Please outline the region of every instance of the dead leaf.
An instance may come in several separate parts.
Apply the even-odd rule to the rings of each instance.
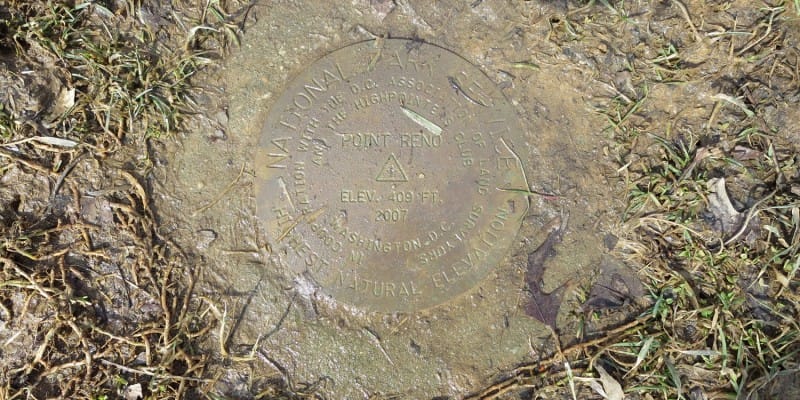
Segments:
[[[592,379],[589,383],[590,387],[603,398],[606,399],[608,398],[603,387],[602,386],[596,379]]]
[[[567,218],[557,217],[548,224],[545,230],[549,232],[544,242],[533,252],[528,255],[526,275],[526,282],[530,297],[525,307],[525,313],[556,330],[556,322],[565,289],[566,283],[550,293],[545,293],[541,288],[545,265],[545,261],[556,254],[554,246],[561,242],[566,225]]]
[[[61,89],[53,107],[51,114],[53,120],[57,119],[73,107],[75,103],[75,88],[61,88]]]
[[[592,285],[588,298],[582,305],[583,310],[587,312],[619,308],[626,304],[633,303],[637,304],[643,301],[644,295],[644,287],[635,272],[609,257],[604,257],[599,266],[600,274],[596,281]]]
[[[125,400],[141,400],[143,397],[142,386],[138,383],[129,386],[125,388],[123,395]]]
[[[746,147],[740,145],[736,145],[733,150],[732,154],[735,160],[741,161],[757,159],[762,156],[763,152]]]
[[[716,230],[728,234],[734,232],[740,224],[742,219],[742,214],[734,208],[727,193],[725,185],[725,178],[712,178],[707,183],[707,189],[712,193],[708,196],[709,204],[709,211],[713,214],[715,222],[711,226]]]
[[[610,400],[624,400],[624,392],[619,382],[606,372],[602,366],[596,364],[596,368],[600,376],[599,380],[593,380],[590,385],[593,389],[605,399]],[[603,387],[599,387],[601,383]]]
[[[525,313],[530,316],[549,326],[556,331],[557,318],[563,298],[566,285],[561,286],[550,293],[546,293],[541,290],[540,286],[529,286],[530,298],[525,308]]]
[[[63,147],[70,148],[77,146],[78,142],[67,139],[49,136],[36,136],[2,144],[2,146],[8,147],[17,145],[29,142],[37,142],[53,146]]]
[[[37,137],[31,138],[32,140],[46,144],[54,146],[63,147],[69,148],[77,146],[78,143],[72,140],[55,137],[43,136],[39,136]]]

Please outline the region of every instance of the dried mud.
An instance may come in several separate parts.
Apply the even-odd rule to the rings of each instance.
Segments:
[[[216,240],[198,251],[206,264],[203,290],[216,301],[225,304],[237,324],[228,344],[245,352],[257,345],[256,357],[269,368],[289,371],[290,375],[305,382],[326,381],[326,391],[336,398],[368,397],[379,393],[410,398],[467,395],[499,372],[552,352],[551,333],[539,321],[525,314],[527,254],[535,250],[547,235],[541,228],[555,218],[569,214],[569,224],[553,258],[548,259],[542,288],[548,293],[567,283],[572,287],[590,284],[587,278],[598,271],[603,257],[603,236],[613,229],[623,205],[607,182],[611,166],[599,156],[608,144],[597,127],[605,126],[604,118],[592,110],[590,93],[597,91],[585,69],[569,68],[573,64],[554,48],[541,49],[550,28],[549,14],[560,12],[556,7],[486,1],[473,7],[463,3],[428,5],[400,2],[381,20],[381,4],[365,2],[352,8],[317,4],[274,5],[254,10],[258,21],[244,34],[242,48],[228,59],[218,81],[226,102],[210,95],[224,121],[214,120],[180,140],[180,146],[166,157],[172,163],[162,184],[173,190],[161,212],[177,219],[190,240],[198,232],[214,230]],[[531,209],[509,257],[485,281],[468,294],[429,311],[406,314],[365,314],[316,295],[311,287],[300,285],[261,239],[260,226],[254,215],[252,152],[269,108],[288,81],[310,62],[344,45],[373,38],[373,36],[409,37],[443,46],[467,58],[495,80],[525,120],[528,132],[519,150],[532,190],[553,195],[531,195]],[[572,332],[570,316],[579,305],[572,292],[566,293],[560,331]],[[538,65],[535,70],[513,69],[512,64],[523,60]]]
[[[628,179],[647,170],[663,150],[646,134],[656,133],[677,141],[720,140],[755,104],[767,104],[757,123],[783,141],[789,154],[800,147],[798,73],[800,19],[787,17],[772,31],[769,11],[746,1],[672,1],[624,2],[624,13],[598,2],[357,0],[346,4],[297,0],[259,3],[247,9],[240,47],[233,50],[220,69],[194,81],[199,114],[174,138],[142,142],[117,152],[121,142],[92,143],[112,155],[107,159],[52,152],[44,145],[19,153],[17,148],[0,147],[0,226],[6,242],[0,249],[4,269],[16,264],[54,288],[38,297],[27,292],[3,291],[0,310],[1,376],[15,387],[34,386],[33,396],[53,395],[59,378],[67,377],[75,388],[91,368],[82,364],[83,353],[71,359],[47,359],[36,352],[59,333],[76,331],[57,345],[103,354],[85,342],[134,338],[116,359],[132,368],[158,366],[162,379],[202,365],[207,381],[191,383],[233,398],[252,398],[278,381],[296,395],[317,390],[328,398],[461,398],[486,388],[517,366],[548,358],[556,351],[554,336],[563,346],[600,335],[637,315],[648,302],[634,267],[623,260],[622,225],[628,203]],[[527,127],[526,142],[517,145],[532,192],[529,211],[506,259],[474,290],[439,307],[417,313],[365,313],[319,296],[311,286],[300,284],[267,244],[255,212],[253,151],[269,108],[291,79],[313,61],[342,46],[378,37],[412,38],[442,46],[466,58],[494,80],[514,106]],[[5,42],[0,42],[0,104],[14,103],[14,111],[37,125],[62,111],[58,105],[70,88],[52,69],[21,73],[27,67],[9,57]],[[558,242],[542,261],[541,292],[548,293],[566,288],[554,330],[524,312],[530,296],[526,283],[530,257],[548,238],[551,221],[569,217]],[[737,205],[751,204],[759,197],[747,176],[730,172],[729,189]],[[614,125],[635,125],[640,136],[629,149],[620,145]],[[191,341],[194,353],[178,357],[156,350]],[[36,257],[63,251],[70,256],[59,263],[42,263]],[[19,232],[32,229],[43,232],[40,238],[20,237]],[[5,263],[7,248],[31,253],[32,258],[18,252]],[[74,162],[67,178],[56,166]],[[208,337],[196,346],[190,339],[204,335]],[[593,306],[602,318],[587,318]],[[736,28],[756,35],[728,34]],[[743,103],[720,100],[720,93]],[[29,57],[45,57],[31,48]],[[53,314],[74,318],[54,321]],[[124,369],[118,375],[140,376]],[[118,368],[111,363],[93,368]],[[584,398],[601,398],[587,391]]]

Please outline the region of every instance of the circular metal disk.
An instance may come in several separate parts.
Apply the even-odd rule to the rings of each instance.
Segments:
[[[417,41],[390,39],[362,42],[340,49],[318,60],[292,82],[270,110],[256,152],[256,189],[258,217],[263,221],[273,253],[302,279],[336,300],[364,310],[388,312],[417,310],[437,305],[474,287],[505,255],[528,208],[525,173],[512,145],[524,135],[515,111],[490,79],[474,66],[450,51]]]

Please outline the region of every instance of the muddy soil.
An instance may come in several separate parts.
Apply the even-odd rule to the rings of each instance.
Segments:
[[[553,18],[565,10],[549,4],[491,2],[436,2],[358,2],[352,6],[303,2],[273,4],[252,10],[257,22],[248,28],[241,48],[228,59],[217,81],[208,83],[205,101],[214,109],[207,121],[162,153],[168,165],[158,180],[159,210],[165,220],[174,221],[172,235],[201,259],[205,270],[202,288],[204,294],[226,308],[230,328],[223,333],[226,346],[242,356],[252,355],[261,375],[286,371],[298,381],[323,383],[333,398],[366,398],[379,394],[415,398],[442,396],[460,397],[480,387],[499,372],[552,352],[552,335],[545,325],[525,313],[527,257],[547,238],[542,228],[556,218],[569,219],[564,236],[546,270],[543,290],[548,293],[567,283],[572,287],[587,285],[603,261],[614,263],[602,241],[613,228],[623,205],[614,191],[618,182],[607,179],[612,165],[602,156],[609,137],[603,135],[604,118],[592,110],[593,94],[601,90],[588,69],[574,67],[574,56],[547,41]],[[530,196],[531,207],[509,255],[477,288],[445,305],[418,313],[366,313],[324,300],[307,287],[303,287],[263,240],[262,227],[255,217],[253,152],[270,106],[291,79],[318,58],[345,45],[378,37],[414,38],[450,49],[482,69],[514,104],[527,129],[518,149],[533,192],[551,194]],[[569,342],[579,301],[568,290],[559,328]],[[233,392],[246,382],[243,372],[228,371],[222,380]]]
[[[108,159],[80,159],[79,153],[57,156],[37,147],[43,158],[20,158],[15,147],[0,154],[13,161],[2,165],[0,220],[11,238],[16,227],[40,224],[37,216],[55,211],[102,228],[97,234],[79,224],[59,241],[21,242],[45,253],[88,242],[71,264],[61,262],[61,273],[75,281],[99,282],[57,304],[39,304],[17,293],[4,297],[3,312],[33,309],[26,320],[2,325],[3,373],[22,370],[51,332],[71,332],[71,321],[40,322],[64,304],[89,321],[103,321],[112,341],[145,325],[147,332],[168,332],[164,341],[211,332],[191,356],[180,360],[176,373],[189,370],[194,359],[207,368],[202,384],[229,398],[251,398],[281,384],[295,394],[318,391],[328,398],[460,398],[479,391],[517,366],[549,357],[562,346],[593,336],[636,315],[647,303],[635,266],[624,263],[619,242],[631,175],[649,173],[647,161],[661,152],[649,133],[679,141],[719,140],[757,104],[769,103],[758,117],[758,127],[789,143],[800,145],[798,95],[799,19],[784,17],[781,29],[771,29],[777,6],[754,7],[750,1],[654,1],[648,2],[355,0],[347,3],[295,0],[257,3],[235,17],[244,19],[240,45],[224,60],[221,68],[196,81],[195,101],[200,112],[177,137],[146,141],[143,152],[121,152]],[[496,83],[525,124],[524,142],[515,145],[528,179],[530,207],[508,253],[487,278],[469,292],[435,308],[411,313],[367,313],[329,299],[301,281],[273,250],[256,215],[254,152],[268,111],[292,79],[318,58],[350,44],[378,38],[406,38],[435,44],[461,55]],[[9,93],[31,92],[15,99],[32,121],[36,110],[52,110],[68,88],[44,70],[21,74],[0,50],[10,80],[1,82]],[[551,327],[525,311],[532,292],[525,279],[541,245],[550,242],[554,220],[565,224],[544,258],[541,293],[565,290],[557,318]],[[60,174],[36,165],[41,159],[54,166],[74,161],[74,170],[58,197],[52,189]],[[621,296],[614,312],[589,315],[586,300],[593,296]],[[122,356],[136,362],[127,368],[160,365],[157,352],[150,353],[150,341],[159,338],[146,334],[147,349]],[[78,360],[37,360],[48,367],[61,365],[77,387],[82,376],[67,373],[80,365]],[[42,384],[35,394],[55,394],[30,372],[13,375],[19,385]],[[185,302],[187,318],[186,326],[175,325],[168,306]],[[98,237],[109,240],[95,244],[114,249],[110,259],[91,250]],[[623,291],[603,294],[599,287],[613,287],[613,276],[622,277]],[[55,217],[42,227],[50,234],[65,222]],[[619,144],[621,135],[639,135],[630,149]],[[80,349],[83,325],[66,345]],[[32,277],[58,282],[49,268]],[[173,295],[171,289],[192,283],[194,291]],[[121,273],[122,265],[130,265],[143,276]],[[74,299],[97,298],[106,300],[88,305]],[[85,328],[93,335],[105,339],[107,332]],[[618,129],[634,120],[637,131]],[[166,372],[179,363],[163,359]],[[115,148],[123,143],[94,143]]]

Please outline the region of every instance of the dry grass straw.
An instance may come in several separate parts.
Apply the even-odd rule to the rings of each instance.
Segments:
[[[0,399],[65,398],[105,399],[122,397],[137,382],[149,399],[202,396],[211,383],[206,372],[208,357],[199,349],[215,322],[207,307],[191,295],[197,272],[179,248],[160,235],[149,197],[147,175],[151,167],[148,141],[173,133],[193,110],[191,77],[217,60],[238,35],[237,23],[248,5],[243,2],[175,2],[160,8],[161,2],[133,1],[111,2],[13,1],[0,2],[0,59],[3,63],[4,92],[0,98],[0,269]]]
[[[575,397],[577,384],[593,376],[593,365],[598,363],[611,373],[631,399],[714,399],[770,397],[778,376],[800,372],[800,294],[800,151],[789,127],[776,124],[774,110],[798,100],[798,49],[787,42],[786,23],[793,21],[788,2],[724,10],[704,9],[706,24],[699,24],[694,2],[675,2],[671,19],[646,22],[649,11],[629,2],[599,2],[565,15],[547,38],[578,53],[602,45],[628,55],[624,85],[602,83],[616,93],[613,100],[596,106],[597,111],[607,117],[610,154],[620,165],[615,173],[626,185],[627,207],[617,233],[621,238],[617,248],[619,255],[640,268],[640,275],[650,291],[651,305],[639,318],[590,341],[582,341],[553,356],[511,371],[473,398],[513,398],[513,392],[532,398]],[[711,96],[711,104],[701,112],[672,116],[651,98],[654,88],[693,86],[698,90],[711,81],[725,82],[723,96]],[[613,40],[614,36],[642,28],[645,22],[652,35],[634,48],[627,42]],[[660,24],[689,26],[679,40],[661,38],[653,33],[665,27]],[[601,398],[598,394],[578,385],[577,398]],[[721,208],[722,198],[735,204],[733,215]],[[721,15],[749,16],[750,23],[731,17],[720,25]],[[733,227],[722,224],[724,217],[735,218]],[[722,178],[723,194],[715,192]]]
[[[191,297],[195,273],[179,249],[161,236],[149,201],[146,178],[151,165],[146,144],[175,130],[193,109],[191,78],[237,40],[237,22],[249,5],[223,1],[175,2],[165,10],[145,1],[102,2],[16,1],[3,1],[0,51],[12,96],[0,97],[0,173],[7,185],[0,187],[0,349],[0,398],[117,398],[134,383],[142,383],[149,398],[214,397],[206,371],[209,361],[199,346],[214,327],[217,307]],[[555,20],[546,39],[579,52],[603,44],[631,56],[625,70],[631,77],[626,85],[611,84],[616,98],[598,108],[607,118],[620,178],[627,183],[628,208],[620,227],[621,253],[637,266],[650,289],[653,304],[642,316],[607,333],[564,348],[559,353],[509,372],[475,398],[503,398],[528,389],[538,396],[574,393],[600,362],[631,396],[642,398],[744,398],[768,386],[777,375],[798,370],[800,235],[800,162],[782,127],[770,125],[769,109],[790,101],[799,84],[797,49],[786,43],[785,22],[798,10],[797,1],[762,5],[723,14],[742,16],[712,26],[713,6],[701,20],[693,2],[674,1],[672,18],[647,23],[648,28],[664,22],[687,27],[680,42],[652,33],[643,46],[628,48],[615,37],[651,14],[630,11],[630,2],[593,1]],[[688,115],[687,129],[672,129],[679,121],[648,118],[665,115],[648,95],[654,87],[692,85],[705,80],[734,81],[724,86],[701,122]],[[744,218],[735,230],[717,229],[709,216],[710,180],[724,176]],[[266,382],[254,391],[259,398],[315,397],[315,386]],[[725,71],[696,65],[703,57],[708,65],[730,65]]]

